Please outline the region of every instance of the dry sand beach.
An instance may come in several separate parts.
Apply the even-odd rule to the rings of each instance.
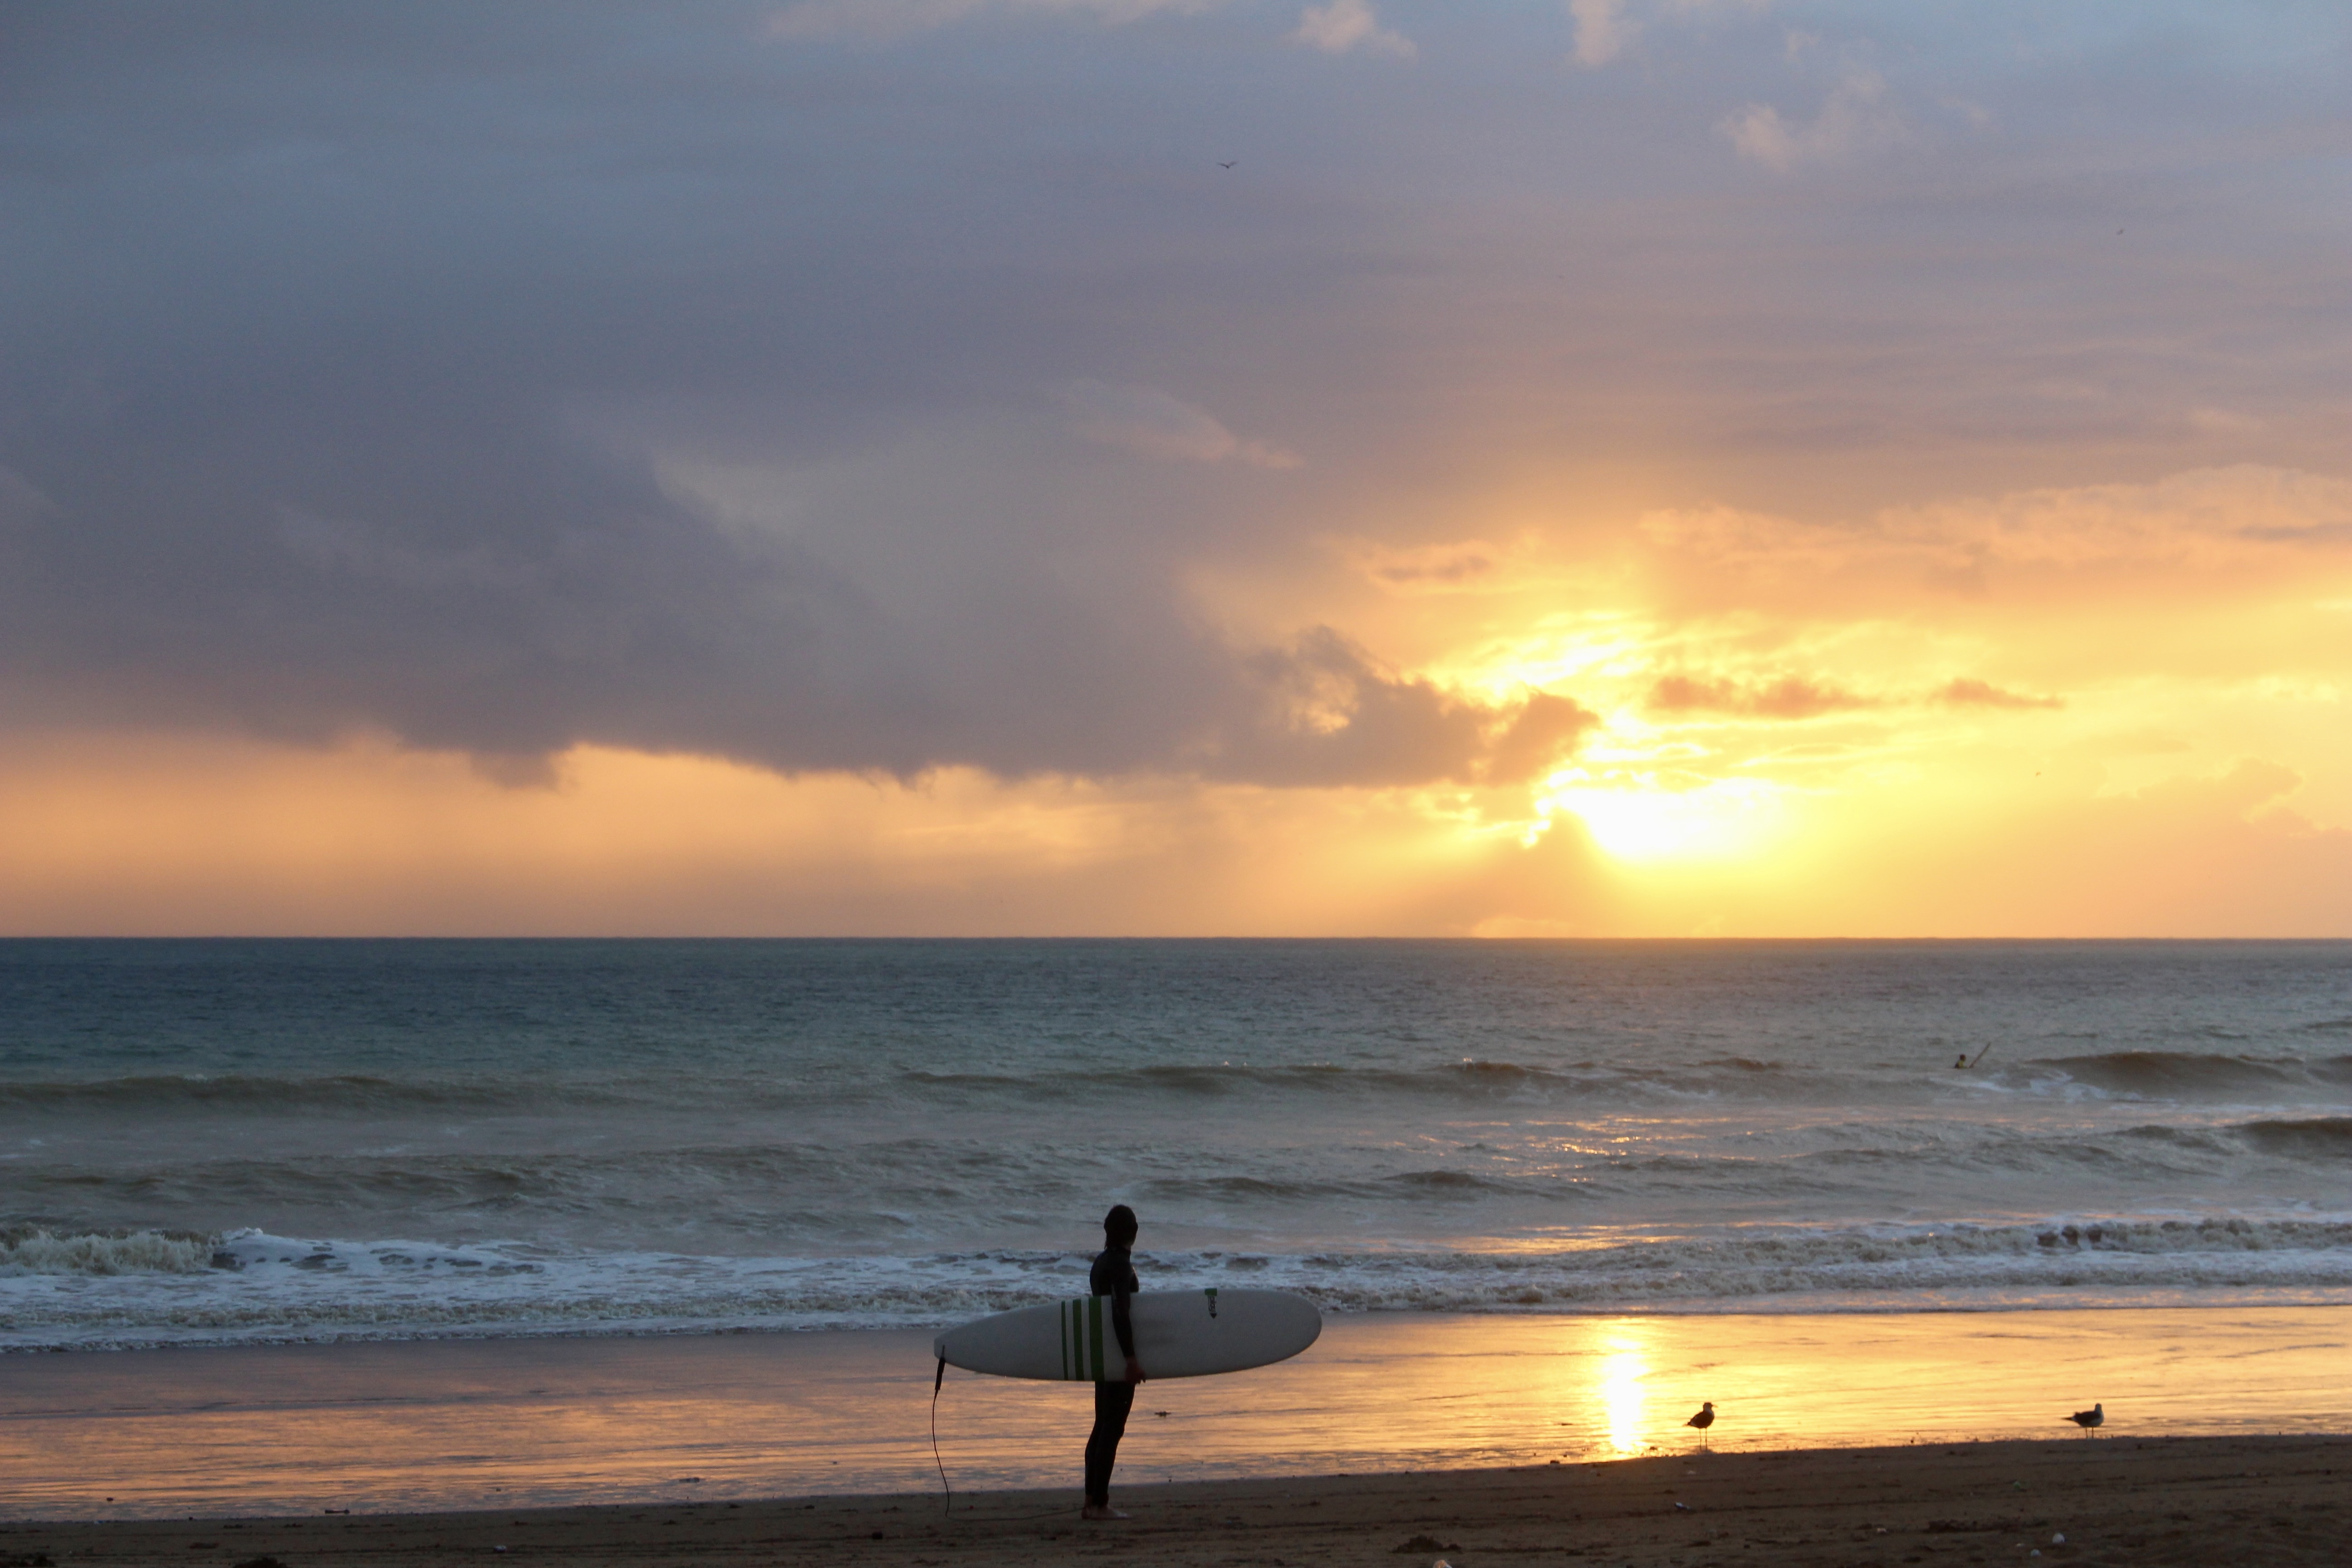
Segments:
[[[12,1525],[0,1531],[0,1563],[234,1565],[268,1559],[294,1568],[404,1568],[467,1557],[578,1564],[1047,1564],[1111,1558],[1205,1568],[1289,1568],[1307,1564],[1915,1564],[2060,1562],[2091,1564],[2335,1564],[2346,1562],[2352,1513],[2352,1437],[2315,1437],[2093,1438],[1758,1453],[1697,1453],[1585,1465],[1184,1484],[1125,1489],[1126,1523],[1083,1525],[1067,1491],[984,1493],[943,1514],[935,1494],[436,1514]]]

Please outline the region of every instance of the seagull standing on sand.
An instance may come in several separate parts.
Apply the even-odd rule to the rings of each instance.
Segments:
[[[2091,1429],[2104,1426],[2103,1402],[2095,1404],[2090,1410],[2073,1413],[2068,1418],[2083,1428],[2086,1436]]]
[[[1699,1430],[1703,1436],[1715,1421],[1715,1408],[1711,1401],[1703,1402],[1701,1409],[1685,1422],[1686,1426]]]

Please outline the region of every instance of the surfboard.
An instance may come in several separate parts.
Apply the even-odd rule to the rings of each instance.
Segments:
[[[1213,1289],[1142,1292],[1130,1297],[1130,1318],[1138,1360],[1150,1379],[1200,1376],[1245,1370],[1286,1359],[1308,1348],[1320,1336],[1320,1313],[1311,1300],[1287,1291]],[[935,1353],[950,1364],[982,1373],[1039,1380],[1118,1381],[1125,1373],[1112,1322],[1110,1297],[1088,1297],[1004,1312],[951,1329],[935,1340]]]

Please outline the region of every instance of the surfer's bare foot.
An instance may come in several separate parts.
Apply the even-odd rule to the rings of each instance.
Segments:
[[[1082,1520],[1108,1521],[1126,1520],[1130,1516],[1107,1504],[1090,1504],[1082,1507]]]

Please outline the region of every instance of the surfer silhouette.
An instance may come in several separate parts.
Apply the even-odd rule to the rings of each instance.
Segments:
[[[1090,1274],[1090,1294],[1112,1297],[1111,1321],[1117,1342],[1125,1360],[1124,1379],[1095,1383],[1095,1422],[1085,1450],[1085,1501],[1081,1517],[1091,1520],[1116,1520],[1129,1517],[1108,1504],[1108,1487],[1117,1455],[1138,1387],[1147,1377],[1135,1354],[1129,1298],[1140,1289],[1132,1265],[1131,1249],[1140,1229],[1136,1215],[1127,1205],[1111,1207],[1104,1220],[1106,1247],[1094,1260]]]

